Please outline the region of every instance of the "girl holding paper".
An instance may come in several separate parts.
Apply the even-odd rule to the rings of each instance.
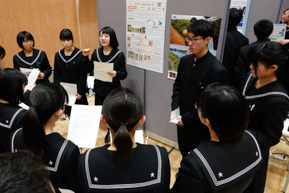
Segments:
[[[77,84],[77,93],[75,94],[76,100],[75,104],[83,104],[88,105],[87,99],[85,94],[87,75],[84,69],[87,61],[89,63],[88,55],[89,53],[89,49],[84,49],[83,51],[73,46],[73,36],[72,32],[68,29],[63,29],[60,33],[60,41],[64,48],[55,54],[54,69],[54,82],[58,83],[63,82]]]
[[[96,192],[131,192],[154,193],[165,193],[169,191],[170,177],[170,166],[167,152],[165,148],[154,145],[145,145],[139,144],[134,141],[134,134],[139,125],[143,124],[145,120],[143,113],[143,104],[139,97],[132,91],[126,88],[117,88],[111,92],[106,98],[103,104],[103,113],[100,120],[110,129],[112,136],[112,144],[97,148],[91,149],[80,155],[78,166],[78,172],[82,191],[91,193]]]
[[[126,65],[124,53],[117,49],[119,45],[114,29],[108,26],[102,28],[99,33],[99,40],[101,47],[94,50],[94,51],[91,57],[92,65],[90,65],[90,69],[88,71],[90,72],[94,70],[93,67],[94,67],[93,62],[108,63],[113,63],[113,70],[106,73],[112,78],[112,82],[106,82],[96,79],[94,83],[95,101],[95,105],[102,105],[104,101],[107,96],[112,90],[121,86],[120,80],[124,80],[127,76]],[[109,131],[107,135],[105,141],[109,143]]]
[[[9,68],[6,68],[0,71],[0,153],[9,152],[9,138],[12,132],[22,127],[22,119],[26,112],[27,111],[17,105],[24,100],[24,87],[27,83],[27,79],[24,74],[17,70]]]
[[[34,48],[35,43],[32,34],[26,31],[21,31],[17,36],[17,40],[18,46],[23,50],[17,54],[13,56],[13,60],[14,68],[20,70],[20,68],[27,68],[32,70],[34,68],[38,68],[40,72],[38,76],[38,81],[37,79],[36,84],[47,81],[49,81],[48,79],[51,74],[51,67],[45,52]]]
[[[41,157],[46,167],[51,172],[52,183],[56,192],[61,192],[57,189],[59,188],[69,189],[75,192],[81,192],[76,170],[78,159],[80,153],[78,148],[75,144],[64,138],[58,133],[53,131],[53,127],[64,111],[64,104],[68,97],[66,92],[63,87],[57,84],[47,82],[38,85],[34,88],[29,97],[29,105],[30,107],[23,119],[23,128],[16,130],[11,136],[11,151],[14,152],[21,150],[30,150]]]
[[[259,193],[264,192],[268,163],[270,147],[275,145],[279,142],[282,135],[283,125],[283,121],[287,118],[289,107],[289,98],[287,93],[289,88],[288,73],[289,70],[288,65],[288,52],[279,42],[266,42],[252,49],[250,56],[252,63],[250,67],[251,72],[247,80],[243,90],[243,95],[244,95],[249,107],[249,115],[250,119],[248,129],[256,138],[260,146],[263,162],[259,169],[258,169],[252,182],[248,189],[245,192]]]

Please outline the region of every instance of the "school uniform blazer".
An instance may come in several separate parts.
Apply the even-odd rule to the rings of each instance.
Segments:
[[[113,151],[107,150],[109,144],[99,148],[90,149],[79,157],[78,173],[83,192],[89,193],[98,192],[127,192],[150,193],[163,193],[169,191],[170,177],[170,167],[167,152],[165,148],[153,145],[145,145],[137,144],[137,147],[133,149],[132,153],[128,161],[123,159],[117,151]]]
[[[197,111],[194,106],[197,101],[199,93],[207,86],[212,83],[217,82],[222,83],[226,83],[227,72],[223,65],[208,51],[204,56],[195,61],[195,55],[193,54],[182,57],[178,69],[178,73],[175,81],[173,87],[173,91],[171,107],[173,110],[180,107],[180,113],[182,117],[182,121],[185,126],[191,127],[195,125],[203,125],[199,120]]]
[[[235,73],[240,82],[244,85],[247,79],[248,75],[248,73],[250,70],[249,66],[251,65],[251,62],[249,58],[249,54],[252,49],[257,46],[261,44],[263,44],[271,40],[269,39],[258,39],[257,41],[245,46],[241,48],[239,53],[238,58],[235,64]]]
[[[20,68],[31,68],[29,69],[38,68],[42,73],[46,74],[45,75],[44,79],[36,81],[36,84],[46,81],[48,81],[49,76],[51,75],[51,71],[52,69],[50,65],[46,54],[44,51],[36,49],[33,49],[33,56],[31,57],[26,57],[24,53],[24,51],[22,51],[17,54],[13,56],[13,60],[14,68],[20,70]]]
[[[42,160],[46,168],[50,171],[52,183],[54,188],[56,192],[60,192],[58,188],[70,189],[77,193],[81,191],[77,174],[77,168],[78,158],[80,154],[79,149],[75,144],[64,138],[60,134],[55,132],[50,134],[46,136],[48,140],[49,144],[49,149],[44,149],[43,151]],[[10,147],[12,152],[16,152],[22,150],[28,150],[25,144],[22,136],[23,131],[21,127],[11,135],[10,143]]]
[[[240,87],[241,86],[235,74],[235,64],[237,60],[239,54],[240,48],[246,45],[248,45],[249,41],[249,39],[239,32],[236,28],[228,27],[227,32],[225,46],[224,51],[223,62],[222,62],[225,67],[227,71],[227,82],[228,84],[236,87]]]
[[[282,135],[283,126],[283,122],[287,117],[288,112],[289,108],[289,98],[285,89],[281,82],[278,80],[270,83],[258,89],[255,88],[255,83],[258,80],[250,75],[248,78],[243,90],[243,94],[249,106],[249,115],[250,119],[248,129],[255,137],[259,143],[261,148],[263,152],[268,154],[270,147],[275,145],[279,142]]]
[[[89,62],[88,57],[84,57],[82,54],[82,50],[79,49],[75,47],[71,55],[72,56],[65,56],[64,53],[64,49],[63,49],[59,51],[55,54],[54,67],[54,82],[58,83],[62,82],[71,83],[77,84],[77,90],[78,94],[83,95],[84,97],[86,86],[87,75],[85,71],[84,66],[88,60]]]
[[[9,139],[11,134],[16,130],[22,127],[22,120],[26,112],[26,110],[18,106],[9,104],[0,103],[0,153],[6,152],[10,152],[9,145]]]
[[[113,48],[109,55],[105,56],[103,53],[103,47],[95,49],[91,57],[91,63],[90,67],[88,71],[90,72],[94,70],[94,66],[93,61],[95,61],[103,63],[114,63],[114,65],[113,70],[117,73],[112,82],[105,82],[95,79],[94,88],[95,94],[101,96],[107,96],[112,90],[121,86],[120,80],[124,80],[127,77],[126,64],[124,53],[117,49],[118,48]]]
[[[188,153],[190,154],[185,156],[181,163],[178,176],[174,185],[171,191],[173,193],[242,193],[250,183],[256,171],[262,162],[261,152],[257,141],[250,132],[246,131],[238,142],[226,142],[204,141],[196,148]]]

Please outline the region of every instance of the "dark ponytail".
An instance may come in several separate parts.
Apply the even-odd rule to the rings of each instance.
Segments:
[[[139,97],[134,92],[127,88],[117,88],[110,93],[106,98],[103,104],[103,114],[104,118],[109,126],[113,129],[115,133],[114,142],[113,142],[119,154],[125,159],[129,159],[133,146],[133,142],[129,132],[137,125],[138,121],[142,118],[143,114],[143,105]]]
[[[29,149],[38,155],[42,156],[42,151],[49,148],[49,144],[44,131],[44,126],[50,118],[57,110],[62,109],[66,98],[66,101],[68,97],[66,92],[62,86],[52,83],[47,82],[43,83],[37,85],[32,91],[29,97],[29,105],[30,107],[23,119],[23,138],[25,143]]]

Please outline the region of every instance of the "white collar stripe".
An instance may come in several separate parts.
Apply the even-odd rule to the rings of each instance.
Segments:
[[[20,109],[16,111],[11,120],[9,124],[9,125],[1,123],[0,122],[0,126],[2,126],[10,129],[11,128],[14,121],[16,117],[20,112],[21,111],[25,109],[21,108]]]
[[[16,134],[21,130],[23,129],[21,128],[17,130],[16,130],[12,137],[11,144],[11,152],[14,153],[15,151],[14,146],[14,142]]]
[[[91,180],[91,176],[89,170],[89,162],[88,164],[90,149],[87,153],[85,159],[85,170],[89,188],[100,189],[124,189],[135,188],[144,187],[160,183],[161,181],[162,162],[160,151],[158,147],[154,145],[153,145],[156,150],[158,162],[158,171],[157,178],[153,180],[145,182],[128,184],[118,184],[112,185],[114,184],[106,185],[98,185],[92,184]]]
[[[111,59],[104,63],[109,63],[120,53],[122,52],[120,51],[118,51]],[[98,49],[97,47],[96,51],[97,57],[100,63],[101,61],[103,63],[100,58],[99,56]]]
[[[33,62],[30,63],[26,61],[17,54],[16,55],[22,62],[26,64],[31,66],[32,65],[37,61],[40,56],[41,52],[41,50],[39,50],[39,52],[36,58]]]
[[[245,96],[245,92],[247,88],[248,83],[252,75],[251,73],[247,80],[243,90],[243,96]]]
[[[48,169],[49,171],[53,171],[56,172],[58,169],[59,163],[65,148],[68,142],[68,141],[69,140],[65,139],[64,143],[63,143],[61,148],[59,152],[58,153],[55,165],[54,167],[45,166],[47,170]]]
[[[215,185],[215,186],[219,186],[230,182],[246,173],[256,166],[260,161],[261,163],[262,158],[260,150],[258,144],[256,140],[252,135],[251,133],[247,132],[253,139],[255,143],[258,148],[258,151],[259,155],[258,159],[248,166],[242,170],[231,176],[223,180],[218,181],[211,168],[207,161],[199,151],[198,149],[194,149],[194,151],[200,159],[206,168],[213,181]]]
[[[272,95],[278,95],[285,96],[289,101],[289,98],[287,94],[280,92],[270,92],[266,93],[257,95],[249,96],[245,96],[245,99],[252,99],[259,98]]]
[[[71,61],[81,52],[83,51],[81,50],[79,50],[73,57],[68,60],[65,60],[61,54],[60,50],[59,53],[58,51],[60,58],[61,56],[61,58],[65,63],[69,63]]]

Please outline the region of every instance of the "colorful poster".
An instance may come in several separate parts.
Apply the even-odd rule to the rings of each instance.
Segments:
[[[248,12],[250,4],[250,0],[231,0],[230,8],[235,8],[239,9],[243,11],[243,16],[241,22],[238,24],[237,29],[240,32],[244,35],[245,35],[247,19],[248,19],[248,15],[246,15],[246,12]]]
[[[163,73],[164,48],[165,36],[165,20],[166,16],[167,0],[145,0],[147,1],[139,0],[126,0],[126,25],[127,29],[126,34],[127,56],[127,64],[148,70],[156,72]]]
[[[285,39],[286,29],[286,24],[274,24],[273,32],[272,33],[269,37],[271,41],[273,41],[280,42],[280,41]]]
[[[168,78],[174,80],[176,77],[179,64],[181,57],[186,56],[184,55],[190,54],[189,48],[187,42],[185,41],[186,31],[187,28],[189,24],[193,22],[201,19],[206,20],[213,23],[214,25],[214,34],[212,38],[212,39],[208,45],[209,51],[215,56],[216,56],[218,44],[219,35],[221,23],[221,18],[217,17],[205,16],[183,15],[172,15],[171,25],[170,44],[169,58],[168,67]]]

